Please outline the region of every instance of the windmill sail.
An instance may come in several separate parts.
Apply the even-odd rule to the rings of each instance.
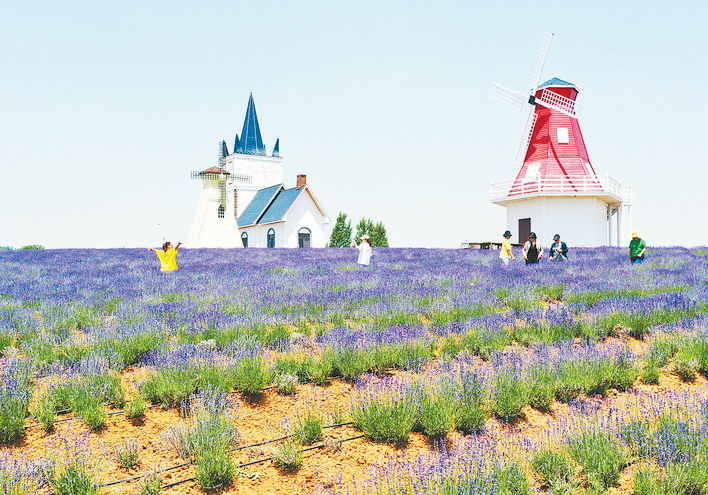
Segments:
[[[532,87],[532,94],[534,93],[539,84],[541,77],[543,68],[553,37],[553,33],[547,33],[543,33],[542,38],[533,61],[528,80],[528,84]]]
[[[489,95],[511,106],[520,110],[528,100],[528,96],[511,90],[493,82]]]

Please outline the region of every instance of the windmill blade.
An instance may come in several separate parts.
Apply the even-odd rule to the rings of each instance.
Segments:
[[[538,104],[547,108],[555,110],[573,118],[577,118],[575,107],[575,101],[571,99],[550,91],[544,89],[539,97],[534,101]]]
[[[511,90],[495,83],[492,83],[492,87],[489,95],[521,111],[522,106],[528,101],[528,96]]]
[[[516,161],[522,162],[525,158],[536,123],[537,115],[534,109],[532,109],[529,114],[520,145],[517,154]]]
[[[545,32],[543,35],[532,64],[530,75],[529,73],[528,83],[532,88],[532,96],[538,87],[541,78],[543,66],[544,66],[551,42],[553,38],[553,33],[549,33]]]

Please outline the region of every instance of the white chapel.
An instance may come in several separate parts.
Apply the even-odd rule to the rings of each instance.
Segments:
[[[280,156],[278,139],[269,156],[263,143],[252,93],[249,99],[240,139],[236,134],[233,150],[230,154],[226,142],[222,140],[219,166],[191,174],[194,178],[201,179],[204,185],[186,245],[191,248],[212,247],[230,248],[245,247],[326,247],[332,228],[331,221],[307,184],[306,174],[297,175],[295,187],[286,188],[283,173],[283,160]]]

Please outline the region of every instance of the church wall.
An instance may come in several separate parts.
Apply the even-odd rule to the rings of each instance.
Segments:
[[[577,247],[586,246],[591,247],[608,245],[608,230],[606,204],[597,198],[589,197],[540,197],[521,200],[507,205],[507,227],[512,231],[512,242],[518,242],[518,220],[524,218],[531,218],[531,230],[537,234],[539,242],[546,248],[551,244],[553,235],[557,233],[568,245]]]
[[[305,227],[311,230],[311,247],[322,248],[328,243],[331,232],[329,223],[325,224],[326,219],[321,213],[309,195],[306,193],[299,196],[297,200],[288,213],[285,231],[285,247],[298,247],[298,233],[301,228]]]
[[[272,228],[275,232],[275,248],[288,247],[284,245],[284,222],[278,222],[270,224],[250,226],[245,228],[241,228],[239,234],[239,239],[242,232],[248,232],[248,248],[267,248],[267,233]]]

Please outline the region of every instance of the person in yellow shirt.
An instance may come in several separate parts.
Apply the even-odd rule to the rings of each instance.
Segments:
[[[511,237],[511,232],[507,229],[503,235],[504,239],[505,238],[501,245],[501,250],[499,256],[505,265],[508,265],[511,259],[515,259],[515,258],[512,252],[512,247],[510,239]]]
[[[172,247],[172,243],[168,241],[163,244],[163,250],[156,250],[150,247],[149,250],[155,252],[160,260],[161,264],[161,272],[167,272],[177,270],[178,268],[176,261],[177,253],[179,246],[183,243],[179,242],[176,247]]]

